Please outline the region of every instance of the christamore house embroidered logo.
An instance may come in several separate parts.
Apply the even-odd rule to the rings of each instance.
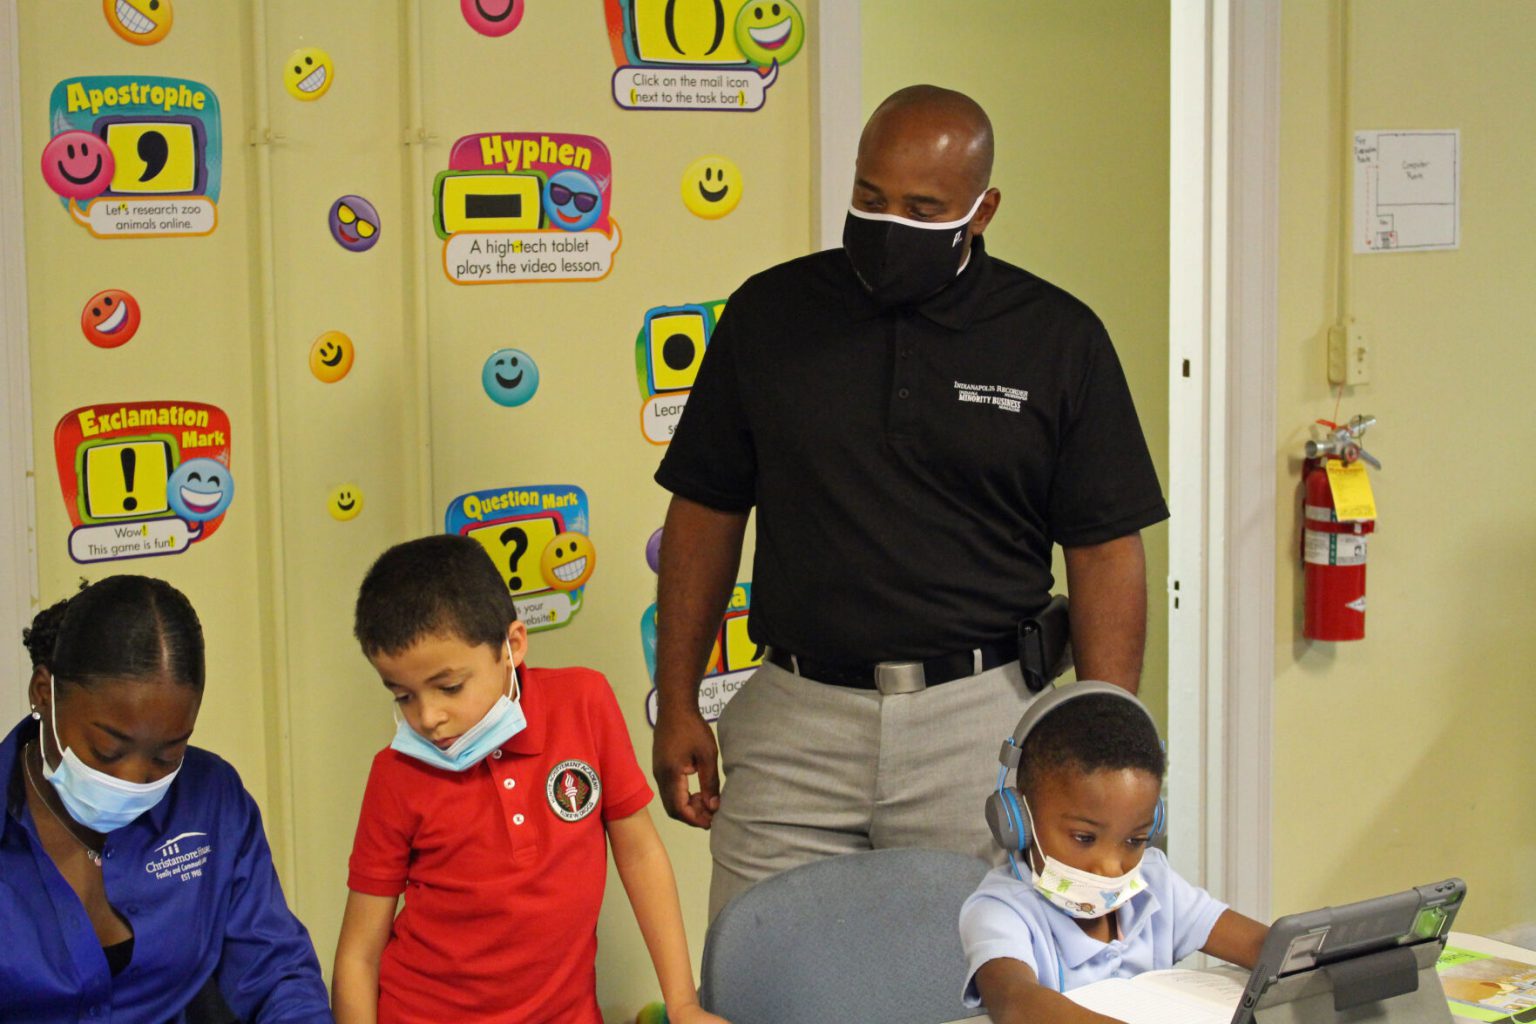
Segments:
[[[145,871],[159,880],[176,879],[184,883],[201,876],[211,850],[211,843],[207,841],[207,833],[199,831],[182,832],[153,848],[150,859],[145,863]]]

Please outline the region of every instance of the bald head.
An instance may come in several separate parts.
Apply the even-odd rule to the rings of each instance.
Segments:
[[[994,157],[994,142],[990,119],[980,105],[963,93],[931,85],[913,85],[897,91],[882,102],[870,117],[860,138],[859,159],[862,164],[867,154],[900,152],[904,159],[924,162],[937,161],[947,164],[964,180],[973,198],[988,186]]]

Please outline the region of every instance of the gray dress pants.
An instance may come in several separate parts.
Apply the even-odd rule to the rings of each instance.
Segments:
[[[820,858],[877,848],[916,847],[961,851],[998,864],[1006,858],[993,842],[983,814],[984,799],[996,788],[999,749],[1032,699],[1016,662],[909,694],[893,695],[820,683],[765,662],[728,704],[717,726],[725,782],[709,836],[713,863],[709,910],[711,919],[737,894],[768,876]]]

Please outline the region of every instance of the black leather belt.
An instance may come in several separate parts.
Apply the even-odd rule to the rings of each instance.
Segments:
[[[1007,641],[980,645],[976,648],[923,660],[882,662],[857,665],[838,665],[800,657],[770,646],[765,660],[794,673],[819,682],[854,688],[877,690],[886,695],[912,692],[976,674],[1020,659],[1017,641],[1010,637]]]

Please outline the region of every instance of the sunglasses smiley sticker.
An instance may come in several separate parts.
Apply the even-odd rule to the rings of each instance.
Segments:
[[[379,241],[380,225],[377,211],[369,201],[357,195],[344,195],[333,202],[328,215],[328,225],[333,238],[344,249],[354,252],[362,252],[372,248]]]

